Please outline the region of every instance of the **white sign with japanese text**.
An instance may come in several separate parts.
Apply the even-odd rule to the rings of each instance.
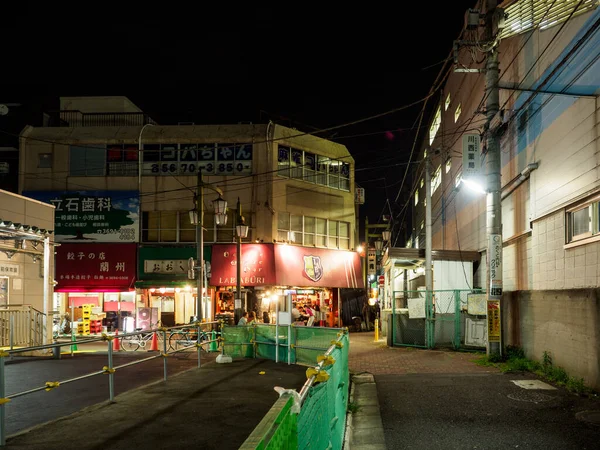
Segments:
[[[17,264],[8,263],[4,262],[0,262],[0,276],[4,275],[13,276],[18,276],[20,271],[20,266]]]
[[[462,178],[466,179],[480,175],[481,162],[480,161],[480,138],[479,134],[465,134],[463,137],[463,155]]]

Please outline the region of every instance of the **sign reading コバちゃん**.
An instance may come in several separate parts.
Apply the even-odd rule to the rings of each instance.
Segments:
[[[137,191],[32,191],[22,193],[29,197],[51,204],[55,206],[55,241],[60,242],[64,241],[77,242],[137,242],[139,238],[139,200]]]

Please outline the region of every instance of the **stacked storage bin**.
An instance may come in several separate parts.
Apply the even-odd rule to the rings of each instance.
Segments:
[[[82,320],[78,324],[78,334],[83,335],[90,335],[90,318],[92,310],[93,304],[85,304],[81,306],[82,310]]]

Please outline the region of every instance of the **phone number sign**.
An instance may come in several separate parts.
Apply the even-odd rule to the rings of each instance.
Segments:
[[[171,148],[163,147],[160,151],[160,160],[149,162],[145,156],[142,168],[142,174],[148,176],[187,175],[197,174],[198,170],[207,175],[247,175],[252,173],[252,144],[210,144],[206,145],[186,144],[173,144]]]

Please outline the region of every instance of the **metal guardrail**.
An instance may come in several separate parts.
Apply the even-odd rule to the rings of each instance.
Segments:
[[[220,342],[221,338],[212,339],[201,342],[196,342],[190,345],[169,351],[167,335],[175,330],[186,329],[197,327],[197,337],[203,333],[202,327],[209,325],[219,324],[223,327],[223,322],[199,322],[168,328],[162,327],[154,329],[114,335],[103,334],[103,336],[71,341],[72,342],[32,346],[4,351],[0,351],[0,446],[6,446],[6,414],[5,405],[12,399],[44,390],[51,390],[60,386],[96,376],[105,374],[109,375],[109,390],[108,397],[110,401],[114,402],[114,375],[116,370],[142,363],[163,357],[163,379],[167,381],[167,356],[187,350],[193,347],[197,347],[198,368],[201,368],[201,353],[203,345],[208,345],[214,342]],[[107,365],[100,370],[92,372],[76,377],[58,381],[48,381],[43,385],[24,391],[6,395],[5,388],[5,359],[14,355],[36,351],[55,349],[71,345],[84,344],[107,341]],[[158,350],[160,354],[116,366],[113,362],[113,340],[120,340],[125,337],[144,335],[150,333],[162,333],[162,349]]]
[[[11,350],[16,346],[29,346],[40,345],[45,339],[47,315],[28,305],[13,305],[0,310],[0,347],[10,347]]]

